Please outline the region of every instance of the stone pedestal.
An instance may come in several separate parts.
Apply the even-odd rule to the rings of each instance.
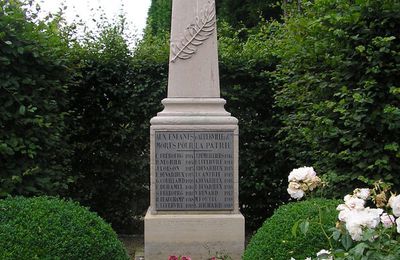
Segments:
[[[151,120],[151,205],[145,217],[145,259],[158,260],[168,259],[168,255],[189,255],[194,260],[207,259],[220,253],[229,255],[233,260],[240,259],[244,249],[245,221],[239,210],[238,193],[239,189],[238,180],[238,130],[237,119],[231,116],[224,108],[225,100],[218,98],[202,98],[198,99],[192,98],[181,99],[177,98],[167,98],[162,102],[166,108]],[[168,209],[157,210],[157,198],[172,198],[168,196],[157,195],[157,182],[160,186],[157,175],[156,150],[156,133],[203,133],[232,133],[232,160],[227,163],[233,165],[230,172],[222,172],[229,175],[232,181],[222,183],[223,187],[228,182],[228,187],[221,188],[229,195],[221,199],[226,200],[232,199],[228,206],[223,205],[219,207],[203,209],[196,208],[190,209],[184,206],[182,210],[173,205]],[[185,194],[172,196],[187,199]],[[211,195],[202,199],[212,199]],[[212,154],[224,154],[220,151]],[[170,188],[173,192],[178,189]],[[158,206],[164,206],[160,202]],[[181,189],[186,192],[186,188]],[[231,189],[232,194],[228,193]]]
[[[170,215],[160,214],[152,214],[150,209],[145,218],[146,220],[145,230],[146,236],[145,259],[158,260],[167,260],[169,255],[185,255],[190,256],[194,260],[204,260],[216,255],[218,253],[222,255],[227,254],[231,256],[233,260],[240,260],[243,252],[244,246],[243,240],[238,238],[244,237],[244,217],[240,214],[174,214]]]
[[[170,255],[188,255],[194,260],[208,259],[219,254],[230,256],[234,260],[240,260],[244,249],[245,221],[239,210],[238,158],[239,140],[238,120],[230,115],[224,108],[226,101],[220,98],[215,11],[215,0],[173,0],[170,65],[169,69],[168,98],[163,100],[164,110],[151,120],[150,139],[150,175],[151,203],[145,218],[145,260],[167,260]]]

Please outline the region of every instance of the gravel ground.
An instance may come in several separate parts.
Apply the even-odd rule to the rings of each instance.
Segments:
[[[144,240],[143,236],[137,235],[119,235],[119,239],[123,242],[131,259],[132,260],[142,260],[141,257],[144,257]]]
[[[123,243],[129,255],[131,260],[144,260],[144,239],[143,235],[119,235],[119,238]],[[250,239],[252,234],[247,234],[246,239],[246,245],[247,245]]]

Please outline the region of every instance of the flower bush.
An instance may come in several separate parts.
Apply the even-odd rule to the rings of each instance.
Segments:
[[[399,259],[400,253],[400,227],[400,195],[395,194],[390,191],[391,186],[379,181],[374,183],[374,189],[357,189],[351,194],[345,196],[343,204],[338,205],[337,209],[339,213],[338,217],[339,221],[337,225],[333,230],[332,238],[341,242],[342,248],[337,248],[332,251],[332,258],[337,259]],[[390,192],[391,197],[387,199]]]
[[[326,231],[322,230],[326,235],[330,245],[330,250],[323,249],[316,254],[316,259],[338,260],[357,259],[399,259],[400,253],[400,195],[391,192],[391,186],[381,181],[373,182],[374,188],[357,188],[350,194],[344,196],[343,203],[339,204],[336,208],[338,212],[338,221],[335,228],[331,228],[332,233],[329,237]],[[323,183],[316,175],[315,170],[311,167],[304,167],[293,170],[288,176],[289,183],[288,192],[291,197],[298,200],[304,197],[305,193],[312,191]],[[371,183],[368,179],[360,177],[359,179],[367,183]],[[300,226],[308,223],[307,219],[300,224],[295,225]],[[311,257],[306,257],[305,260],[311,260]],[[325,213],[319,212],[320,215]]]
[[[337,205],[338,217],[337,226],[331,229],[332,235],[328,238],[341,243],[336,243],[339,247],[331,246],[330,251],[326,250],[321,250],[317,255],[317,259],[334,259],[338,260],[357,259],[399,259],[400,253],[400,196],[390,192],[390,186],[380,181],[375,183],[373,189],[363,188],[356,188],[353,193],[345,196],[342,204]],[[387,200],[389,192],[392,195]]]
[[[381,221],[381,217],[383,213],[383,209],[375,208],[365,207],[366,202],[365,199],[358,197],[356,192],[354,192],[353,195],[346,195],[344,198],[344,204],[340,204],[336,209],[340,212],[338,218],[345,225],[346,229],[349,233],[352,239],[356,241],[361,241],[363,234],[363,229],[368,228],[374,229],[379,225]]]

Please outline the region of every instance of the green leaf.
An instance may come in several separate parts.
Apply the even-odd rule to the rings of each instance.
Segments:
[[[332,235],[333,239],[337,241],[338,241],[341,235],[341,232],[339,230],[335,230]]]
[[[25,115],[26,109],[27,108],[23,105],[21,105],[19,109],[19,114],[21,115]]]
[[[12,177],[12,181],[15,183],[21,183],[22,179],[21,176],[13,175]]]
[[[384,148],[385,150],[390,151],[395,151],[395,152],[399,151],[399,147],[398,143],[394,142],[390,144],[386,144]]]
[[[363,234],[363,239],[366,240],[373,240],[373,238],[374,238],[376,234],[374,229],[370,229],[370,228],[366,230],[365,230]]]
[[[299,226],[301,231],[304,235],[306,235],[309,229],[309,225],[310,225],[309,221],[306,220],[306,221],[301,222]]]
[[[346,234],[342,236],[341,242],[343,246],[346,250],[347,252],[350,249],[353,243],[351,236],[347,233]]]
[[[356,49],[359,53],[363,53],[365,50],[366,49],[365,46],[359,45],[361,46],[357,46]]]
[[[343,249],[339,248],[340,249],[336,249],[333,251],[335,256],[339,256],[342,257],[346,255],[346,253]]]
[[[302,220],[299,220],[295,222],[291,229],[291,232],[293,237],[297,237],[297,232],[299,224]]]
[[[13,154],[14,156],[14,150],[10,148],[7,144],[3,143],[0,143],[0,154],[4,154],[12,156]]]
[[[362,256],[363,256],[365,249],[368,248],[368,245],[364,243],[359,243],[361,244],[356,245],[353,250],[354,250],[355,256],[361,257]]]

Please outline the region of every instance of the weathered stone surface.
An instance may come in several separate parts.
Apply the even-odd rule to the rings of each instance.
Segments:
[[[145,258],[150,260],[167,259],[169,255],[190,255],[193,260],[208,259],[214,252],[225,252],[234,259],[240,259],[244,248],[244,217],[240,214],[238,196],[239,198],[238,169],[239,139],[238,120],[224,109],[226,101],[220,97],[217,46],[214,0],[173,0],[170,66],[167,98],[163,100],[164,110],[151,119],[150,140],[150,206],[145,218]]]
[[[232,213],[239,214],[238,189],[238,148],[238,125],[201,125],[197,124],[189,125],[183,125],[177,124],[175,125],[157,125],[151,126],[150,143],[150,156],[151,160],[150,165],[150,171],[151,209],[154,214],[184,214],[190,212],[195,213],[199,211],[205,211],[209,213]],[[224,137],[228,138],[229,149],[222,150],[222,153],[215,155],[211,152],[212,156],[226,157],[226,167],[232,167],[232,169],[227,169],[223,168],[224,172],[221,174],[226,174],[222,181],[228,186],[223,188],[233,192],[228,194],[223,193],[224,198],[229,202],[230,206],[218,209],[214,208],[203,209],[205,208],[193,208],[184,210],[180,208],[171,209],[161,208],[157,207],[157,198],[162,194],[156,193],[161,190],[157,186],[164,182],[175,182],[174,178],[166,180],[166,172],[161,170],[167,170],[169,169],[159,169],[161,180],[157,178],[157,166],[160,162],[157,163],[157,157],[182,157],[182,155],[167,155],[174,154],[174,150],[164,149],[167,147],[173,146],[172,143],[165,143],[161,146],[165,147],[157,155],[157,141],[156,139],[157,133],[193,133],[192,137],[186,136],[187,139],[191,140],[195,138],[194,132],[198,135],[202,133],[224,133]],[[181,196],[180,187],[165,187],[164,185],[163,190],[170,188],[177,194],[170,194],[170,196]],[[185,168],[180,166],[174,169],[178,171],[168,171],[168,175],[182,175],[180,170]],[[207,153],[201,152],[196,157],[207,156]],[[186,155],[186,150],[180,152]],[[187,187],[182,186],[182,191]],[[227,198],[233,198],[232,202]],[[214,198],[212,199],[218,199],[218,196]],[[191,141],[192,146],[195,144]],[[190,144],[183,144],[189,146]],[[204,164],[205,161],[200,162]],[[220,194],[219,191],[216,195]],[[179,181],[184,181],[180,179]]]
[[[222,214],[206,215],[202,214],[184,215],[155,215],[148,212],[145,219],[145,259],[156,260],[165,260],[171,255],[185,255],[190,256],[194,260],[204,260],[216,255],[216,253],[225,253],[235,260],[240,260],[244,249],[244,243],[243,239],[245,235],[244,224],[244,217],[240,214]]]
[[[174,0],[172,14],[171,45],[168,88],[168,98],[188,98],[193,97],[220,98],[219,76],[218,63],[217,40],[217,35],[215,21],[215,0]],[[186,46],[183,52],[195,52],[186,59],[174,58],[179,51],[174,51],[174,46],[179,50]],[[204,22],[210,19],[212,19],[213,27],[203,28]],[[205,33],[210,34],[208,37]]]
[[[155,135],[156,201],[156,210],[233,210],[233,200],[234,190],[233,181],[234,176],[233,171],[233,139],[234,135],[233,131],[156,131]]]

